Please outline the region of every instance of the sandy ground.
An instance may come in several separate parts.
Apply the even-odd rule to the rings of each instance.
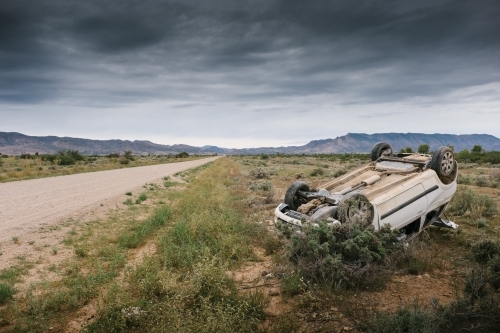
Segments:
[[[178,172],[199,166],[218,158],[213,157],[193,161],[111,170],[96,172],[4,183],[0,184],[0,242],[11,241],[13,237],[20,237],[39,228],[43,225],[55,224],[62,219],[92,209],[115,197],[122,196],[128,191],[136,190],[148,182],[156,181],[162,177],[172,175]]]

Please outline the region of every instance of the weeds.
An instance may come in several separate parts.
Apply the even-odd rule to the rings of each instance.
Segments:
[[[11,286],[7,284],[1,283],[0,284],[0,305],[1,305],[5,304],[8,300],[12,298],[15,293],[15,289]]]
[[[167,327],[174,332],[259,332],[257,324],[264,316],[263,309],[267,303],[267,298],[260,292],[241,294],[237,292],[232,281],[226,273],[229,268],[253,255],[248,238],[254,234],[255,226],[246,224],[240,210],[244,207],[244,197],[231,191],[232,180],[228,171],[237,169],[235,165],[226,160],[219,160],[213,167],[203,172],[203,177],[195,178],[186,190],[177,195],[178,204],[172,210],[168,228],[163,228],[157,247],[157,254],[131,271],[127,277],[128,287],[117,292],[108,293],[108,298],[95,322],[85,329],[90,332],[103,332],[133,330],[137,331],[160,332]]]
[[[471,190],[467,188],[460,188],[455,194],[447,210],[451,215],[462,216],[468,212],[475,222],[481,217],[490,217],[495,215],[498,213],[497,204],[491,197],[483,194],[476,194]]]
[[[376,234],[372,228],[364,228],[360,225],[356,224],[351,225],[345,224],[338,226],[329,226],[325,223],[320,223],[318,227],[304,227],[301,233],[293,233],[287,252],[287,255],[295,266],[300,274],[308,281],[335,288],[343,285],[347,287],[370,286],[375,282],[380,282],[375,275],[384,259],[395,249],[396,235],[387,225]]]
[[[171,213],[169,207],[163,206],[155,211],[155,213],[143,223],[140,225],[135,226],[120,237],[119,238],[119,243],[121,247],[128,248],[135,248],[142,244],[145,239],[158,228],[164,225],[169,218]]]
[[[137,198],[135,203],[138,204],[142,203],[144,201],[148,199],[146,198],[148,198],[146,193],[141,193],[138,198]]]

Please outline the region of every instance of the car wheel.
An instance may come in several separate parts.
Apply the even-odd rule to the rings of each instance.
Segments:
[[[392,148],[388,143],[384,142],[377,142],[372,149],[371,156],[371,161],[375,161],[383,155],[392,155]]]
[[[454,153],[451,148],[446,146],[442,146],[437,149],[433,154],[431,161],[430,168],[436,172],[439,177],[447,177],[451,175],[455,168],[455,162]]]
[[[298,182],[295,182],[290,186],[286,192],[284,202],[288,205],[291,210],[297,210],[298,207],[302,204],[306,202],[305,199],[300,200],[302,199],[298,195],[297,191],[310,191],[309,187],[306,183],[301,181],[296,181]]]
[[[340,208],[340,214],[342,222],[351,224],[356,223],[360,223],[363,227],[367,227],[372,224],[374,216],[374,207],[364,194],[357,193],[353,193],[344,197],[339,204]]]

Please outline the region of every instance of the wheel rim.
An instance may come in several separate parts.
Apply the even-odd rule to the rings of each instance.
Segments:
[[[441,162],[441,169],[444,174],[448,174],[452,171],[454,164],[453,154],[451,152],[447,151],[443,156]]]

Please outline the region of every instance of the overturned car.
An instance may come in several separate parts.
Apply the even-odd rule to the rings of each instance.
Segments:
[[[457,228],[455,223],[440,218],[456,191],[458,166],[452,149],[446,146],[440,147],[431,155],[412,153],[393,153],[391,146],[384,142],[378,142],[372,149],[370,163],[320,186],[316,189],[310,189],[306,183],[301,181],[294,182],[286,191],[284,202],[275,209],[275,222],[277,226],[288,224],[298,227],[308,224],[315,224],[322,220],[330,224],[351,223],[360,223],[365,226],[373,226],[377,231],[388,223],[392,229],[399,229],[404,234],[417,233],[432,224],[444,227]]]

